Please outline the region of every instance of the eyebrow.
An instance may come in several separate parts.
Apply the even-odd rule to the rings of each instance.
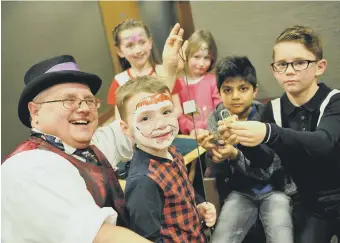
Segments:
[[[302,57],[296,57],[292,59],[294,60],[292,61],[303,60],[310,60],[308,58]],[[287,62],[286,59],[280,59],[276,61],[274,62]]]
[[[252,84],[246,82],[244,83],[236,86],[222,85],[222,88],[236,88],[244,86],[248,86]]]

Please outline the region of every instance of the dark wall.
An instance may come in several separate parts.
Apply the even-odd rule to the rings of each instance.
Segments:
[[[2,30],[2,47],[1,78],[2,82],[1,93],[1,138],[2,142],[1,147],[1,157],[2,159],[24,139],[28,136],[29,130],[21,124],[17,116],[17,105],[20,94],[23,88],[23,78],[26,71],[30,66],[43,59],[62,54],[70,54],[74,56],[82,70],[95,73],[103,79],[103,85],[101,90],[98,95],[103,101],[103,106],[102,111],[106,110],[106,93],[113,76],[112,63],[102,23],[99,6],[97,2],[82,2],[78,1],[74,2],[38,2],[1,2],[2,8],[1,18]]]

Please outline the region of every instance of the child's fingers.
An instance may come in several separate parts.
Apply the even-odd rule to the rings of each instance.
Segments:
[[[169,36],[172,35],[177,35],[180,29],[180,24],[178,23],[176,23],[170,32]]]
[[[175,41],[174,46],[177,52],[179,51],[183,43],[183,40],[181,36],[177,36],[176,40]]]
[[[185,52],[188,46],[189,42],[187,39],[183,44],[182,49],[185,54]]]
[[[179,35],[182,39],[184,33],[184,29],[182,28],[181,27],[178,33],[178,37]]]

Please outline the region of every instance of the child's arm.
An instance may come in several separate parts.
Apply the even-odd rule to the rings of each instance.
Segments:
[[[162,192],[155,182],[145,175],[141,175],[131,179],[131,180],[128,179],[125,190],[125,198],[127,206],[130,216],[130,229],[135,232],[144,237],[154,242],[160,242],[162,241],[160,233],[161,225],[161,216],[163,212],[164,202],[164,197]]]
[[[175,113],[177,117],[180,117],[182,114],[183,113],[181,104],[180,99],[178,94],[174,94],[173,93],[172,98],[175,108]]]
[[[120,162],[126,162],[130,160],[132,156],[133,152],[133,142],[124,134],[120,125],[120,121],[115,120],[107,125],[97,129],[92,138],[91,143],[92,144],[96,145],[109,161],[113,168]]]
[[[261,143],[266,143],[280,155],[285,155],[286,158],[288,154],[294,157],[298,156],[313,157],[319,157],[327,155],[335,149],[340,138],[340,95],[334,95],[328,104],[318,126],[315,131],[297,131],[290,128],[283,128],[273,123],[267,124],[253,121],[243,122],[237,122],[229,125],[233,130],[233,132],[239,136],[242,144],[246,146],[255,146]]]
[[[252,160],[250,161],[242,152],[231,145],[227,144],[226,145],[217,147],[212,150],[208,155],[212,157],[212,161],[216,164],[223,162],[231,166],[236,170],[250,177],[254,178],[258,180],[268,180],[272,176],[274,172],[281,168],[281,163],[279,158],[273,151],[268,148],[262,148],[255,151],[261,151],[261,149],[266,153],[268,153],[267,157],[263,157],[258,158],[258,156],[252,157],[255,160],[261,160],[261,163]]]

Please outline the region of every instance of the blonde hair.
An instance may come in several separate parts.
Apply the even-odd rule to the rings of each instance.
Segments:
[[[300,43],[304,45],[307,50],[314,54],[317,60],[321,60],[323,57],[323,52],[322,41],[320,35],[311,29],[311,28],[303,26],[295,25],[295,26],[287,28],[282,32],[276,40],[276,44],[283,42],[292,41]],[[274,54],[275,54],[273,49],[273,60],[274,58]]]
[[[130,19],[126,19],[120,23],[114,28],[112,32],[114,44],[118,49],[121,43],[119,34],[123,31],[129,29],[140,28],[144,29],[146,34],[148,38],[152,37],[149,28],[145,25],[143,21],[139,20]],[[149,59],[150,65],[154,67],[156,64],[160,64],[160,56],[154,44],[153,43]],[[124,58],[122,58],[118,56],[120,64],[123,70],[125,70],[131,67],[130,63]]]
[[[216,62],[217,56],[217,47],[214,39],[210,31],[205,29],[201,29],[196,31],[190,36],[188,45],[185,54],[188,61],[201,47],[201,45],[205,43],[207,45],[209,54],[211,58],[211,63],[207,71],[210,72],[214,67]]]
[[[126,121],[127,117],[127,109],[126,105],[129,99],[135,95],[142,92],[153,93],[169,93],[170,95],[170,91],[164,79],[158,76],[140,76],[133,80],[130,80],[123,85],[119,87],[116,93],[116,101],[118,110],[121,116],[122,120]]]

